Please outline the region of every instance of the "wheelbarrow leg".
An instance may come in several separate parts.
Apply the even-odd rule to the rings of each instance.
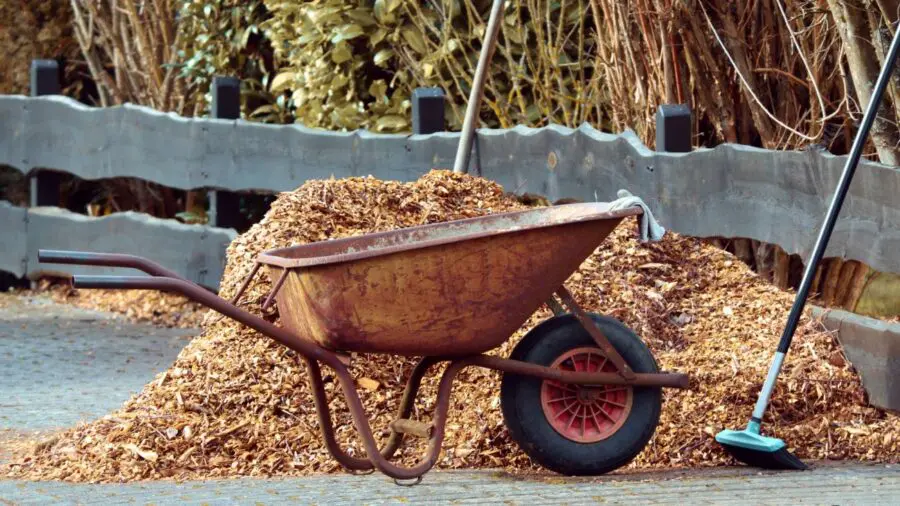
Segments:
[[[304,358],[308,369],[309,386],[314,395],[314,402],[324,442],[330,454],[345,468],[351,471],[369,471],[374,469],[373,464],[367,459],[361,459],[353,457],[344,452],[336,440],[327,398],[324,389],[323,381],[319,364],[312,360]]]
[[[323,438],[327,448],[331,454],[342,466],[352,471],[367,471],[375,468],[370,460],[357,458],[348,455],[340,446],[336,440],[330,411],[319,364],[308,359],[304,359],[308,368],[310,390],[314,393],[314,401]],[[414,402],[424,376],[428,369],[443,360],[431,357],[426,357],[419,361],[413,370],[407,382],[404,394],[397,415],[397,419],[405,419],[411,414]],[[403,433],[393,430],[386,444],[379,452],[385,459],[390,460],[403,442]]]
[[[405,419],[409,417],[412,411],[417,394],[422,380],[430,367],[442,361],[442,360],[432,357],[425,357],[417,363],[410,376],[407,382],[401,403],[397,414],[396,419]],[[387,443],[381,453],[386,459],[391,459],[402,443],[404,434],[393,429]]]
[[[441,376],[433,419],[433,429],[426,454],[417,464],[411,467],[402,467],[389,462],[381,453],[378,448],[351,375],[343,364],[333,367],[341,386],[355,426],[362,440],[370,461],[381,472],[397,480],[419,479],[436,463],[444,436],[453,381],[460,370],[473,364],[467,359],[452,362]]]

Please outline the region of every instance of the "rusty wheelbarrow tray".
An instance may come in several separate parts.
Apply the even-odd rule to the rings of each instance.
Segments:
[[[598,474],[627,464],[647,442],[659,419],[660,387],[687,388],[688,375],[659,372],[645,345],[622,325],[602,316],[585,314],[562,284],[625,218],[642,214],[640,207],[612,210],[607,203],[584,203],[510,212],[272,250],[260,254],[256,264],[231,303],[147,259],[132,255],[40,250],[40,262],[136,268],[151,276],[73,276],[74,288],[151,289],[176,292],[246,325],[300,353],[308,366],[309,378],[326,446],[339,463],[351,471],[378,470],[396,479],[420,479],[437,461],[444,435],[453,380],[461,369],[475,365],[503,372],[503,413],[514,439],[545,467],[567,474]],[[349,369],[349,352],[393,354],[422,357],[411,373],[385,448],[378,448]],[[366,459],[348,455],[336,442],[319,364],[324,364],[335,372],[366,451]],[[265,304],[276,301],[283,326],[278,326],[235,305],[262,265],[267,268],[274,287]],[[440,380],[432,423],[409,419],[419,386],[429,368],[441,362],[449,362]],[[545,302],[557,314],[528,333],[509,358],[484,355],[508,339]],[[426,456],[413,467],[401,467],[390,461],[406,434],[429,439]],[[589,448],[612,454],[579,458],[605,462],[601,465],[564,456]],[[644,425],[623,432],[641,432],[621,442],[623,428],[637,423]]]

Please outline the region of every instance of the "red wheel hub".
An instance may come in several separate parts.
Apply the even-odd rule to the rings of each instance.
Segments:
[[[581,443],[593,443],[608,438],[622,426],[631,410],[633,395],[633,387],[617,385],[583,386],[564,383],[553,380],[544,380],[541,389],[541,399],[544,415],[552,427],[561,435],[569,440]],[[618,372],[617,368],[610,362],[599,348],[591,347],[581,347],[569,351],[558,357],[551,366],[565,371],[586,372]]]

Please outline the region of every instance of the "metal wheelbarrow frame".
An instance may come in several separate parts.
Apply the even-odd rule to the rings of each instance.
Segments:
[[[309,382],[327,449],[348,471],[380,471],[394,479],[420,479],[436,463],[443,441],[453,380],[463,368],[475,366],[502,371],[501,404],[511,437],[531,456],[549,468],[539,453],[556,441],[555,453],[565,461],[597,459],[583,448],[604,445],[599,473],[622,466],[644,446],[658,423],[659,387],[688,388],[689,379],[686,374],[660,373],[646,345],[624,347],[637,365],[651,372],[635,372],[612,342],[633,344],[641,339],[625,327],[584,312],[562,284],[625,217],[641,215],[640,208],[612,210],[594,202],[486,216],[263,252],[231,303],[148,259],[130,255],[71,251],[39,250],[40,262],[136,268],[151,276],[73,276],[74,288],[149,289],[180,293],[281,343],[299,353],[308,366]],[[409,378],[386,445],[378,448],[349,369],[349,351],[422,356]],[[496,44],[504,1],[494,0],[459,143],[454,172],[465,172],[488,64]],[[337,443],[319,364],[334,369],[366,452],[366,458],[351,457]],[[283,328],[236,306],[253,277],[265,265],[274,285],[262,308],[277,300]],[[599,398],[613,406],[609,385],[629,392],[618,422],[604,434],[585,439],[586,406]],[[421,380],[432,365],[449,362],[440,379],[432,423],[409,420]],[[529,332],[511,354],[529,361],[484,355],[508,339],[545,302],[556,315]],[[412,468],[390,463],[406,434],[429,439],[426,455]],[[508,415],[522,410],[522,398],[529,417],[540,409],[553,429],[542,427],[556,439],[537,438],[517,419],[512,427]],[[561,412],[564,425],[575,420],[565,396],[577,391],[578,402],[583,402],[581,438],[552,425]],[[551,344],[578,345],[544,366],[546,357],[534,359],[534,343],[563,335]],[[549,400],[535,394],[535,380],[554,385],[565,395]],[[623,449],[621,424],[635,419],[640,438],[630,438],[630,449]],[[654,408],[631,411],[638,398]],[[578,324],[590,335],[571,332]],[[552,404],[563,403],[562,411],[553,412]],[[599,366],[592,361],[592,355],[603,359]],[[571,314],[552,296],[555,292]],[[607,337],[598,320],[611,332]],[[416,299],[406,304],[402,296]]]
[[[563,283],[624,218],[641,214],[639,207],[610,212],[606,204],[575,204],[491,215],[307,245],[264,252],[258,257],[256,266],[231,302],[147,259],[131,255],[71,251],[39,250],[40,262],[135,268],[151,276],[113,276],[73,275],[73,288],[128,289],[148,289],[179,293],[273,339],[299,353],[305,361],[324,441],[329,451],[342,466],[351,471],[379,471],[397,480],[418,479],[436,463],[444,437],[453,380],[463,368],[475,366],[547,381],[594,387],[605,385],[688,388],[689,376],[677,373],[635,373],[595,323],[576,302]],[[546,244],[565,240],[580,247],[554,250],[567,257],[543,256],[541,266],[533,266],[519,255],[513,257],[538,270],[534,279],[540,280],[544,271],[554,273],[538,287],[529,286],[496,307],[514,308],[516,317],[493,329],[494,334],[456,342],[455,354],[452,340],[431,342],[433,348],[415,348],[415,328],[401,341],[387,339],[387,334],[367,335],[368,339],[339,340],[329,328],[319,338],[303,333],[314,326],[298,327],[296,313],[282,289],[290,275],[313,276],[318,271],[326,279],[336,267],[345,271],[363,262],[374,262],[374,266],[399,266],[446,257],[459,248],[480,243],[486,250],[506,248],[528,234],[550,237]],[[482,353],[505,342],[542,303],[548,304],[557,316],[564,315],[563,304],[582,325],[617,372],[576,372]],[[384,448],[378,448],[351,373],[347,349],[329,349],[328,344],[347,345],[362,353],[393,353],[422,356],[410,375],[395,419],[390,425],[391,434]],[[337,443],[324,387],[320,363],[334,370],[366,452],[366,458],[351,457]],[[283,328],[235,305],[261,265],[269,266],[273,287],[265,305],[277,298]],[[409,419],[421,381],[429,368],[443,361],[449,364],[440,379],[432,423]],[[403,467],[390,462],[406,434],[429,439],[427,454],[413,467]],[[355,313],[338,311],[337,317],[325,314],[321,320],[356,333],[361,329],[346,325]],[[456,300],[439,301],[424,310],[438,312],[452,309]],[[516,270],[508,265],[487,262],[490,272]],[[305,257],[297,249],[330,254]],[[415,353],[403,353],[403,346],[414,348]],[[406,329],[403,323],[387,332]],[[445,327],[453,330],[457,317]],[[573,231],[588,235],[572,237]],[[456,227],[458,234],[447,233]],[[341,298],[341,292],[329,296]]]

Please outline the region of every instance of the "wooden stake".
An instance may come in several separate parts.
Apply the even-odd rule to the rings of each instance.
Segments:
[[[850,285],[855,273],[857,266],[857,262],[853,261],[846,261],[842,266],[835,292],[835,296],[834,305],[837,307],[843,307],[850,291]]]
[[[772,280],[772,273],[774,266],[774,257],[772,245],[754,240],[752,242],[754,255],[756,262],[756,272],[762,277],[768,280]]]
[[[824,268],[821,262],[817,267],[815,276],[812,284],[810,288],[810,297],[814,299],[821,295],[820,284],[821,284],[823,272]]]
[[[739,238],[734,240],[735,254],[738,258],[752,268],[754,264],[750,241],[749,239],[743,239]]]
[[[849,287],[847,291],[847,295],[844,301],[843,308],[849,311],[854,311],[869,279],[870,268],[866,263],[858,262],[852,278],[849,283]]]
[[[774,264],[774,282],[780,289],[785,290],[789,288],[789,275],[790,261],[791,257],[781,248],[777,246],[773,246],[775,255]]]
[[[828,263],[827,271],[824,282],[822,301],[825,307],[833,307],[841,270],[844,262],[843,258],[833,258]]]

